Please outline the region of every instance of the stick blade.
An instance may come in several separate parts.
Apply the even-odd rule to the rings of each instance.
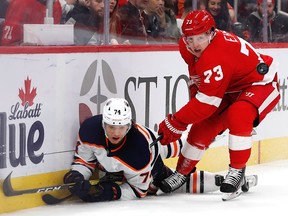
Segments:
[[[15,191],[12,186],[11,182],[11,178],[12,172],[10,172],[10,174],[4,179],[3,184],[3,191],[6,197],[7,196],[13,196],[22,195],[22,193],[18,191]]]
[[[150,148],[151,148],[159,141],[163,138],[163,135],[162,134],[160,135],[151,143],[150,144]]]
[[[63,202],[63,201],[68,199],[72,197],[73,195],[71,194],[63,198],[59,198],[52,196],[54,195],[48,194],[44,194],[42,197],[43,202],[47,204],[48,205],[53,205]]]

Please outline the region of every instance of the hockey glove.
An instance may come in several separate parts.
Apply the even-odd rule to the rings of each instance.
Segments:
[[[84,181],[84,177],[80,172],[73,170],[71,170],[65,174],[63,180],[63,181],[65,184],[72,183],[76,183],[82,181]]]
[[[68,188],[71,193],[76,196],[80,197],[85,196],[89,193],[91,186],[89,182],[90,181],[85,180],[83,175],[80,172],[72,170],[65,174],[64,179],[64,183],[74,183],[76,184]]]
[[[162,134],[163,136],[163,137],[160,141],[161,144],[164,145],[168,145],[168,144],[181,138],[182,133],[187,129],[187,125],[180,122],[175,119],[170,113],[159,125],[158,133],[159,135]]]
[[[120,199],[121,195],[121,190],[120,186],[116,183],[111,181],[104,181],[106,182],[101,182],[96,185],[95,184],[95,189],[96,193],[92,194],[88,194],[85,196],[80,196],[80,200],[81,199],[86,202],[96,202],[109,201],[116,200]]]
[[[81,197],[85,196],[90,192],[91,186],[90,182],[88,180],[84,180],[84,181],[77,182],[77,183],[69,188],[69,190],[72,194],[81,198]]]

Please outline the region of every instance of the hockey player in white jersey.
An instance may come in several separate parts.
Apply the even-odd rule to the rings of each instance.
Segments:
[[[172,174],[171,169],[164,165],[163,159],[179,156],[183,141],[179,140],[164,146],[158,143],[158,142],[150,148],[150,144],[156,139],[156,133],[144,126],[132,121],[131,109],[127,101],[121,98],[112,98],[107,101],[103,109],[103,114],[94,116],[88,119],[80,126],[74,158],[71,169],[64,177],[64,183],[76,182],[75,186],[70,189],[71,193],[77,196],[84,201],[89,202],[95,202],[115,200],[130,200],[144,197],[148,194],[156,194],[160,182],[167,177]],[[224,179],[223,176],[204,171],[194,171],[192,171],[186,184],[179,188],[178,192],[197,193],[211,192],[219,190],[221,184]],[[107,174],[97,185],[90,185],[89,180],[93,173],[96,167]],[[243,189],[248,191],[248,188]]]

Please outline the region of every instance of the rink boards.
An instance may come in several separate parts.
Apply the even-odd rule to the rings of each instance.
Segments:
[[[120,47],[108,48],[102,47],[40,47],[14,48],[8,49],[0,48],[0,61],[2,76],[0,80],[1,101],[0,110],[0,183],[13,171],[12,182],[14,189],[25,189],[60,184],[64,173],[69,169],[72,160],[79,124],[87,117],[100,113],[106,98],[115,97],[125,97],[132,106],[133,119],[157,132],[158,123],[168,114],[176,111],[187,102],[189,97],[187,85],[187,66],[179,54],[176,46]],[[288,139],[287,113],[287,71],[288,65],[287,58],[288,48],[264,48],[261,52],[270,54],[279,60],[280,66],[279,80],[281,87],[281,100],[272,113],[268,115],[254,137],[254,142],[249,165],[269,162],[274,160],[287,159],[288,155],[287,143]],[[220,137],[208,150],[197,168],[216,172],[227,169],[228,163],[227,133]],[[38,206],[44,204],[41,200],[41,194],[24,195],[6,198],[0,188],[0,213]],[[175,167],[177,158],[164,161],[171,167]]]

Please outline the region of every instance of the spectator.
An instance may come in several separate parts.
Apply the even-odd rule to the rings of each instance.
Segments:
[[[147,34],[154,38],[157,43],[161,42],[168,43],[168,42],[177,43],[180,37],[180,33],[177,27],[176,18],[172,10],[164,7],[164,0],[150,0],[145,11],[147,15],[148,20],[147,29]]]
[[[121,40],[119,36],[121,33],[120,18],[118,14],[119,1],[117,0],[110,0],[110,11],[109,9],[110,15],[109,25],[110,35],[110,43],[114,45],[120,44]]]
[[[178,0],[164,0],[164,7],[172,10],[175,17],[176,19],[178,16]]]
[[[216,27],[221,30],[224,30],[230,32],[232,31],[232,26],[233,22],[230,15],[228,7],[228,3],[227,0],[207,0],[206,3],[205,7],[208,12],[212,15],[216,23]]]
[[[1,40],[2,30],[6,14],[7,9],[9,4],[9,1],[7,0],[1,0],[0,3],[0,38]]]
[[[8,7],[3,29],[1,43],[3,45],[10,45],[8,46],[17,45],[21,45],[23,42],[23,24],[44,24],[44,19],[46,15],[46,0],[11,0]],[[55,0],[53,7],[53,15],[55,24],[60,24],[61,14],[61,6],[59,0]]]
[[[7,9],[9,4],[9,0],[1,0],[0,3],[0,18],[6,19],[5,18]]]
[[[256,11],[256,0],[250,1],[252,0],[240,0],[238,4],[238,8],[237,21],[241,23],[244,23],[246,19],[252,12]]]
[[[233,8],[229,2],[227,2],[228,11],[232,21],[232,23],[235,23],[236,21],[236,17],[234,8]]]
[[[62,10],[62,14],[60,23],[63,24],[65,24],[67,15],[72,9],[73,11],[74,5],[79,1],[75,0],[59,0],[59,1],[61,5]]]
[[[75,36],[74,41],[76,45],[103,45],[103,33],[104,31],[103,26],[104,4],[104,0],[86,0],[85,3],[74,7],[77,10],[71,12],[72,17],[65,23],[69,24],[73,22],[75,31]],[[118,36],[120,35],[121,30],[119,17],[117,13],[118,7],[118,0],[110,0],[109,8],[110,14],[109,28],[110,32],[110,42],[115,45],[115,44],[119,44],[118,40],[119,40]]]
[[[182,17],[177,18],[177,25],[180,32],[182,35],[182,29],[181,29],[183,22],[183,21],[188,13],[192,10],[193,10],[192,3],[192,1],[190,0],[185,0],[184,5],[184,10],[181,16]]]
[[[281,11],[283,11],[287,13],[288,11],[288,0],[282,0],[281,3]]]
[[[73,6],[73,8],[67,12],[67,14],[65,18],[65,22],[67,22],[72,16],[72,18],[79,16],[76,14],[89,14],[90,12],[88,6],[90,0],[77,0]]]
[[[104,9],[104,0],[86,0],[85,5],[81,4],[74,7],[73,11],[71,11],[71,18],[65,23],[68,24],[74,23],[74,44],[77,45],[88,45],[86,44],[100,45],[102,40],[101,34],[102,28]]]
[[[177,6],[175,2],[175,0],[164,0],[164,5],[166,17],[166,22],[168,25],[168,29],[167,27],[166,31],[171,39],[174,41],[176,40],[177,42],[177,44],[181,34],[177,26],[177,22],[176,18],[177,18],[175,11],[175,7]]]
[[[120,18],[121,32],[121,36],[122,40],[126,43],[133,44],[148,44],[149,42],[152,38],[148,35],[147,30],[147,26],[145,26],[149,23],[147,14],[145,14],[144,10],[146,9],[149,2],[150,1],[144,0],[128,0],[127,4],[126,4],[119,8],[119,9],[118,13]]]
[[[184,12],[184,2],[187,0],[179,0],[177,1],[177,5],[178,13],[177,14],[178,18],[181,17]],[[192,0],[191,3],[192,5]]]
[[[118,4],[119,6],[120,7],[121,7],[127,3],[129,1],[127,0],[119,0]]]
[[[158,40],[160,40],[160,38],[164,33],[167,27],[164,8],[164,0],[150,0],[145,10],[144,10],[147,15],[147,23],[148,23],[146,28],[148,36],[149,35],[157,39]]]
[[[267,26],[268,24],[268,42],[288,42],[288,14],[282,11],[277,12],[274,10],[275,6],[275,0],[267,0],[267,7],[268,21]],[[257,11],[251,13],[247,18],[244,28],[248,30],[249,35],[245,39],[251,42],[263,42],[263,4],[263,0],[257,0]]]
[[[185,4],[190,4],[192,9],[195,9],[192,6],[192,2],[196,1],[194,0],[188,0],[188,3],[187,0],[178,0],[177,3],[178,11],[177,16],[178,18],[182,17],[183,14],[185,10]],[[197,0],[197,9],[205,9],[206,0]]]

